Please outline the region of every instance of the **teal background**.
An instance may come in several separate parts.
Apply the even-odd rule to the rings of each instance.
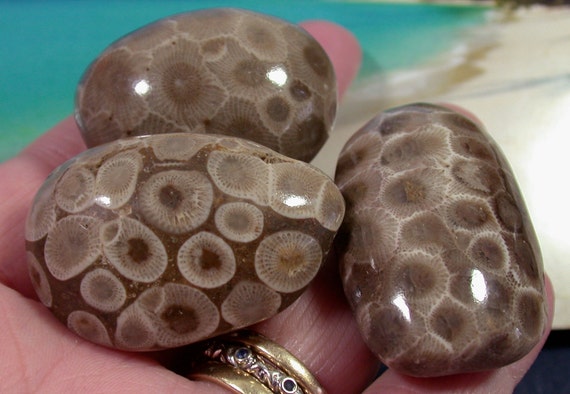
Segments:
[[[196,9],[218,6],[230,6],[251,9],[280,17],[296,23],[307,19],[324,19],[336,22],[351,30],[360,41],[364,51],[364,63],[359,78],[384,71],[411,67],[456,45],[465,29],[485,22],[486,8],[412,4],[378,3],[350,1],[306,1],[298,0],[262,2],[250,0],[230,1],[200,0],[196,1],[170,0],[163,1],[139,0],[104,1],[88,0],[30,0],[16,1],[0,0],[0,162],[13,155],[39,135],[73,111],[75,87],[85,68],[105,47],[118,38],[143,25],[170,14]]]

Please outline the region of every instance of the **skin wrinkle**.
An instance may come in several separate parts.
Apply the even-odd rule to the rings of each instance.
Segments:
[[[60,365],[62,369],[65,369],[65,363],[69,352],[65,353],[61,353],[57,358],[51,367],[47,372],[47,373],[43,375],[35,385],[35,389],[34,392],[42,390],[45,386],[49,384],[50,378],[55,378],[57,382],[62,380],[57,375]],[[64,378],[71,380],[78,376],[70,376],[64,375]],[[77,346],[73,349],[80,347],[80,343],[77,343]]]
[[[4,316],[3,325],[2,323],[3,329],[8,336],[16,339],[12,342],[14,347],[13,351],[10,353],[12,365],[16,364],[22,373],[16,375],[21,377],[19,378],[15,378],[14,387],[18,386],[18,382],[23,381],[28,383],[28,379],[25,378],[29,373],[22,348],[21,343],[17,340],[16,331],[13,326],[12,317],[13,315],[9,308],[7,301],[12,296],[11,294],[7,297],[2,293],[0,300],[0,316]],[[12,374],[8,375],[13,378],[16,377]],[[29,389],[29,384],[26,384],[26,389]],[[3,293],[4,289],[0,288]],[[7,357],[5,353],[3,357]]]
[[[64,381],[60,381],[67,387],[77,381],[82,382],[80,381],[87,379],[92,379],[98,381],[104,386],[111,382],[110,388],[113,388],[115,385],[122,390],[125,387],[133,386],[137,381],[137,377],[128,374],[134,363],[135,364],[142,361],[146,364],[148,360],[140,359],[128,353],[123,354],[120,354],[117,361],[119,361],[118,366],[114,368],[114,375],[121,376],[121,380],[116,382],[108,380],[108,372],[103,368],[106,361],[94,360],[95,364],[94,366],[92,362],[85,363],[85,367],[78,370],[83,372],[83,373],[65,377]],[[90,351],[91,344],[83,341],[78,341],[78,347],[87,347],[86,351]],[[142,382],[146,386],[151,386],[148,383]],[[154,367],[154,366],[155,365],[148,365]],[[79,391],[80,387],[77,388]]]
[[[10,193],[4,187],[0,193],[0,210],[7,213],[0,223],[0,260],[13,262],[10,264],[0,264],[0,281],[11,288],[19,288],[20,281],[16,279],[23,277],[22,273],[13,271],[21,271],[25,270],[25,252],[22,237],[24,229],[24,219],[27,212],[26,208],[31,202],[31,197],[22,201],[22,198]],[[4,182],[14,182],[17,178],[21,179],[29,173],[25,170],[14,171],[17,166],[14,160],[3,164],[14,168],[10,168],[5,172],[11,177]],[[28,182],[21,186],[29,191],[26,195],[31,196],[38,187],[35,182]],[[14,248],[14,244],[21,244],[21,248]],[[28,289],[31,290],[31,283]],[[15,225],[10,225],[10,223],[15,223]],[[33,294],[28,291],[28,295]]]
[[[26,347],[30,347],[30,343],[21,342],[12,325],[17,324],[18,326],[34,328],[31,315],[25,322],[20,322],[12,321],[11,317],[19,315],[12,311],[2,303],[0,303],[0,308],[5,307],[0,312],[2,316],[6,316],[5,325],[7,329],[8,336],[13,338],[12,344],[15,343],[17,357],[20,362],[21,368],[24,372],[16,385],[20,386],[21,382],[25,382],[28,389],[24,392],[38,392],[39,390],[58,369],[58,365],[63,365],[69,353],[73,353],[73,349],[69,352],[64,352],[58,351],[54,353],[56,357],[50,364],[50,368],[46,372],[46,374],[39,376],[33,368],[34,360],[37,355],[33,352],[27,352]],[[15,294],[2,295],[1,299],[4,300],[18,297],[17,301],[26,303],[29,308],[38,309],[38,313],[49,316],[48,313],[39,302],[28,300],[22,297],[17,293]],[[41,337],[42,333],[37,330],[31,332],[30,338]],[[36,358],[40,360],[44,358],[40,357]],[[78,340],[77,345],[81,344]],[[16,309],[24,308],[23,306]],[[19,391],[22,388],[18,387]],[[2,291],[6,290],[1,288]]]
[[[346,338],[342,335],[342,331],[346,331],[346,325],[336,323],[346,319],[346,315],[345,311],[348,306],[344,300],[336,291],[325,298],[319,299],[318,294],[323,294],[328,291],[329,293],[333,289],[339,289],[340,285],[333,276],[328,274],[330,270],[323,272],[317,283],[311,289],[312,301],[319,304],[318,311],[318,316],[314,317],[316,322],[323,321],[327,321],[331,326],[335,328],[335,335],[330,335],[339,338]],[[327,351],[326,356],[322,350],[330,347],[330,341],[321,335],[313,345],[311,355],[314,351],[315,358],[320,359],[321,368],[324,369],[327,362],[331,359],[328,354],[336,354],[334,350]],[[315,327],[315,332],[319,332],[319,327]],[[337,342],[335,347],[339,347],[339,342]],[[338,328],[344,326],[345,328],[341,330]],[[338,307],[342,304],[342,308]]]
[[[81,342],[77,341],[75,345],[71,350],[65,351],[60,351],[54,352],[55,354],[54,360],[51,364],[50,367],[43,376],[39,377],[39,379],[34,386],[35,386],[33,392],[36,392],[41,390],[51,378],[57,375],[57,372],[60,366],[65,370],[65,363],[69,356],[69,355],[74,353],[76,349],[81,346]],[[37,308],[42,308],[42,312],[44,312],[41,304],[37,303]],[[31,365],[34,361],[29,360]],[[33,356],[33,351],[29,353]],[[40,361],[43,358],[39,357]],[[35,376],[36,372],[32,375]]]
[[[27,349],[24,347],[35,347],[35,342],[43,340],[43,333],[34,321],[33,316],[28,317],[25,322],[13,321],[12,316],[17,316],[13,309],[8,307],[11,303],[18,302],[18,310],[26,307],[38,310],[38,315],[51,316],[39,303],[22,298],[17,294],[0,294],[0,314],[7,317],[4,323],[6,328],[5,332],[12,341],[17,344],[18,363],[14,363],[15,367],[21,366],[25,374],[8,374],[15,379],[14,385],[19,391],[28,392],[50,392],[50,385],[58,386],[63,383],[70,391],[81,391],[85,381],[93,380],[99,382],[100,391],[114,392],[111,387],[121,388],[120,392],[125,392],[124,379],[131,375],[123,373],[132,371],[138,362],[153,369],[154,373],[167,374],[173,386],[183,386],[186,381],[180,380],[178,376],[162,367],[157,362],[142,355],[115,351],[97,346],[82,340],[51,319],[50,321],[56,330],[56,339],[67,343],[71,337],[71,346],[54,346],[45,357]],[[149,382],[149,391],[142,391],[136,386],[145,383],[140,381],[140,377],[133,375],[132,380],[136,384],[132,392],[137,393],[145,392],[154,393],[166,389],[162,382],[158,387],[152,387]],[[19,343],[14,326],[20,326],[25,328],[29,341]],[[46,358],[50,358],[50,368],[46,369],[44,375],[37,374],[40,370],[34,367],[39,367]],[[108,353],[116,358],[113,366],[108,366],[109,361],[97,355]],[[80,355],[89,353],[93,356],[83,359],[87,361],[83,367],[78,367],[76,360],[81,360]],[[76,371],[83,371],[86,373],[78,374],[60,373],[69,370],[70,364],[74,366]],[[180,392],[188,392],[187,386],[185,390],[181,389]],[[10,290],[0,289],[3,293]],[[106,381],[103,377],[112,378]],[[73,387],[75,381],[78,387]],[[16,296],[20,300],[13,300]],[[27,352],[29,357],[24,357]]]
[[[62,370],[69,370],[69,365],[75,364],[78,352],[93,355],[84,359],[85,363],[76,370],[88,373],[71,375],[63,374],[54,381],[56,387],[62,385],[71,392],[82,391],[84,381],[98,381],[98,392],[108,392],[139,393],[176,392],[169,389],[169,384],[174,388],[179,386],[179,392],[188,392],[188,381],[182,379],[177,375],[161,366],[158,362],[139,353],[118,352],[92,344],[88,342],[76,339],[76,346],[63,357],[70,363],[62,365]],[[143,366],[148,376],[155,375],[158,379],[150,381],[142,380],[135,371]],[[114,357],[111,366],[107,358],[108,354]],[[65,331],[65,335],[74,335]]]
[[[353,325],[341,324],[333,324],[335,331],[335,335],[331,335],[331,338],[336,338],[341,340],[332,341],[328,338],[321,337],[317,344],[315,350],[319,352],[323,360],[319,369],[315,371],[317,375],[326,375],[326,372],[332,370],[343,370],[343,364],[347,362],[344,356],[346,347],[354,346],[354,338],[360,338],[359,332],[355,329]],[[365,388],[374,378],[380,366],[379,362],[361,342],[358,343],[361,347],[359,353],[368,359],[368,368],[359,368],[352,376],[357,373],[363,377],[358,380],[363,382],[362,386],[358,388],[358,392],[362,392]],[[359,356],[358,358],[354,357],[350,359],[349,364],[362,362],[363,356]],[[340,392],[347,392],[350,388],[349,384],[345,387],[339,386]],[[325,353],[321,349],[327,349]],[[329,355],[340,355],[333,357]]]

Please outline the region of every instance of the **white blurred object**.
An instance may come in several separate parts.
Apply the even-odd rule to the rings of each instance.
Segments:
[[[464,107],[479,117],[508,158],[519,183],[540,242],[546,271],[553,282],[556,297],[554,323],[556,329],[570,329],[570,208],[566,203],[570,197],[570,184],[567,173],[570,169],[570,26],[570,9],[534,7],[519,11],[505,22],[495,21],[471,34],[469,51],[463,46],[421,68],[375,76],[353,87],[344,99],[336,126],[328,142],[312,163],[333,175],[337,156],[347,139],[375,114],[389,107],[417,101],[448,102]]]

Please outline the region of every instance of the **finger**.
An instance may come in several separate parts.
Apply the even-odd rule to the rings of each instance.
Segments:
[[[483,128],[484,128],[483,122],[473,113],[470,111],[462,107],[452,103],[444,102],[445,103],[441,103],[441,105],[459,113],[475,122],[478,127]]]
[[[553,317],[554,295],[552,285],[548,277],[545,277],[545,282],[548,307],[548,319],[546,328],[540,341],[525,357],[505,367],[493,371],[434,378],[415,378],[405,376],[391,370],[386,371],[366,390],[364,394],[380,393],[378,392],[401,393],[419,392],[426,393],[434,392],[441,393],[450,393],[463,392],[478,393],[501,392],[512,392],[537,357],[545,342],[551,330]]]

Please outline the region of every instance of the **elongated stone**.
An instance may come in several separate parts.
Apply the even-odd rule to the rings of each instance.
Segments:
[[[336,113],[336,80],[331,62],[318,42],[300,27],[277,18],[248,11],[228,8],[215,8],[180,14],[162,19],[126,35],[106,48],[86,71],[78,87],[76,101],[76,118],[86,144],[90,147],[121,138],[152,133],[193,132],[224,134],[253,140],[290,157],[310,162],[326,141]]]
[[[284,156],[252,142],[232,137],[185,133],[156,135],[120,140],[88,150],[56,169],[39,190],[26,221],[26,242],[30,275],[39,298],[69,328],[86,339],[107,346],[137,351],[176,347],[247,326],[276,314],[297,299],[319,271],[344,216],[344,199],[331,179],[310,165]]]
[[[417,376],[436,376],[497,368],[520,359],[538,342],[545,327],[546,315],[543,268],[538,243],[520,192],[506,159],[488,134],[469,119],[446,108],[425,104],[414,104],[382,112],[355,134],[344,147],[338,163],[336,180],[347,202],[347,214],[338,239],[341,273],[346,295],[354,312],[364,339],[372,351],[388,366],[402,373]]]

